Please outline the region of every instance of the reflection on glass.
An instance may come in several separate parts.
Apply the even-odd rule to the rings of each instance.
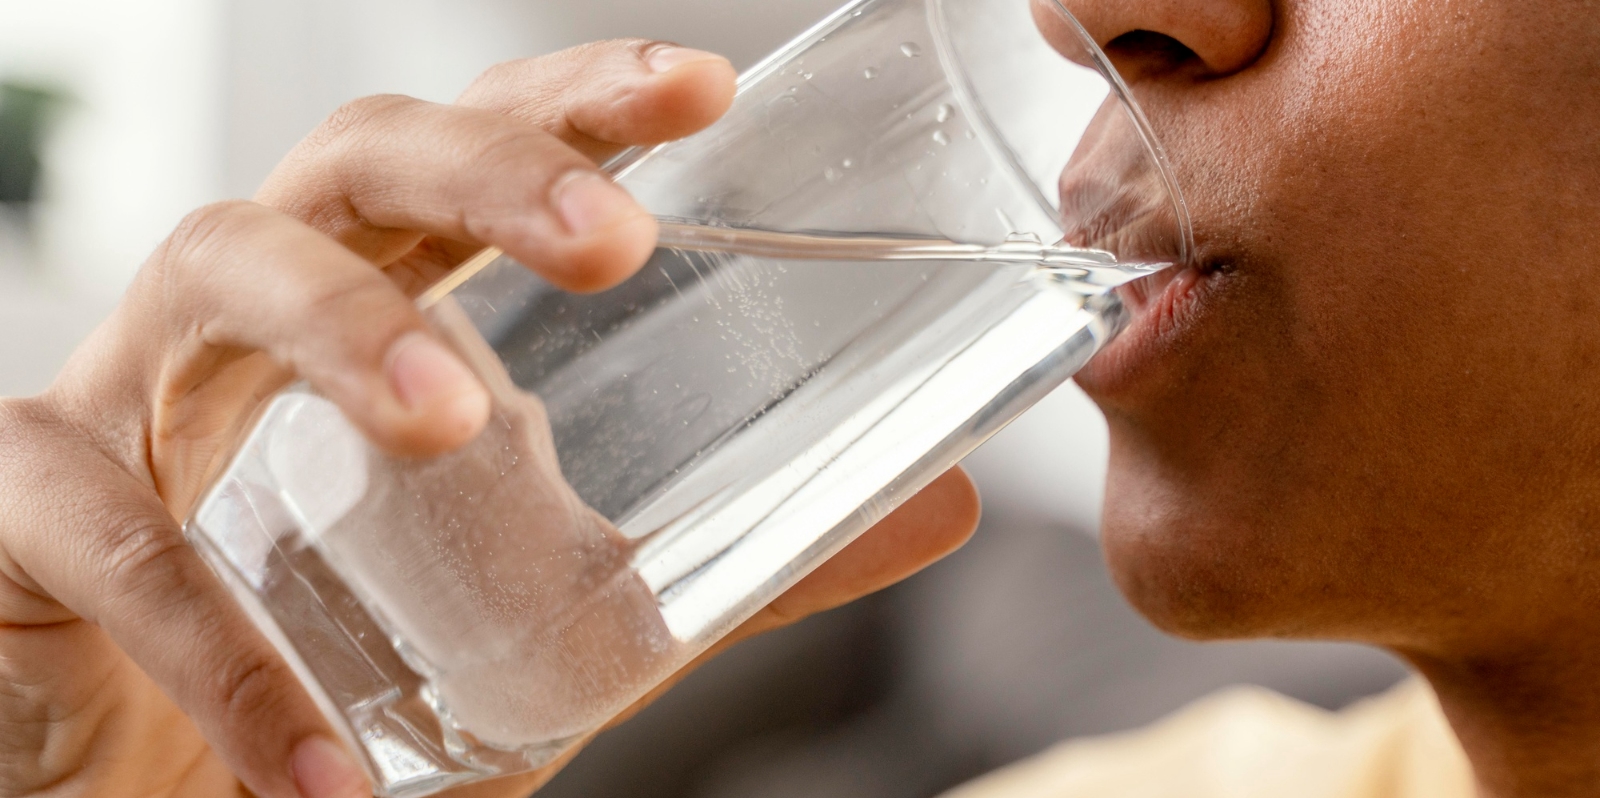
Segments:
[[[628,706],[1072,374],[1120,329],[1125,316],[1112,288],[1183,257],[1188,238],[1181,205],[1138,117],[1085,38],[1074,57],[1040,36],[1025,1],[861,0],[747,74],[732,112],[707,132],[615,164],[619,180],[664,220],[662,247],[634,279],[600,295],[568,295],[493,251],[470,262],[424,299],[430,319],[491,386],[496,410],[488,431],[462,451],[426,461],[391,459],[368,447],[327,401],[299,389],[275,397],[188,526],[197,541],[365,756],[383,791],[406,796],[542,764]]]

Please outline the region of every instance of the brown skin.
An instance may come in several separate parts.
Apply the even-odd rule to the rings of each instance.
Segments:
[[[1193,214],[1200,255],[1194,289],[1155,310],[1079,379],[1109,416],[1112,449],[1103,541],[1115,578],[1138,608],[1164,629],[1195,639],[1264,636],[1338,638],[1385,645],[1411,660],[1433,684],[1476,769],[1484,795],[1499,798],[1600,794],[1600,418],[1600,77],[1600,6],[1573,0],[1062,0],[1116,61],[1170,153]]]
[[[77,352],[53,387],[41,397],[0,402],[0,649],[0,794],[24,796],[223,796],[342,798],[370,794],[370,787],[291,673],[183,538],[179,526],[247,408],[295,374],[309,380],[377,444],[400,455],[427,455],[458,448],[482,430],[490,407],[483,385],[439,344],[409,300],[458,261],[486,246],[498,246],[561,286],[587,291],[615,284],[636,270],[654,248],[654,220],[597,172],[594,162],[622,149],[688,135],[722,115],[732,98],[734,70],[719,56],[633,41],[595,45],[491,69],[452,107],[396,97],[367,98],[345,107],[296,149],[252,202],[227,203],[196,211],[150,259],[111,319]],[[965,476],[953,470],[759,613],[722,644],[804,617],[895,582],[961,544],[977,523],[977,496]],[[551,768],[446,793],[453,796],[521,797],[560,768]]]

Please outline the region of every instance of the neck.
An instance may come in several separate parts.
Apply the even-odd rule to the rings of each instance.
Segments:
[[[1475,771],[1483,798],[1559,798],[1600,795],[1600,636],[1583,634],[1588,625],[1571,624],[1569,634],[1544,636],[1536,645],[1511,646],[1498,655],[1447,656],[1402,652],[1431,683]]]

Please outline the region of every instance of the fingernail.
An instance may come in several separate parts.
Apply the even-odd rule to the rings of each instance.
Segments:
[[[619,223],[643,212],[628,193],[597,172],[578,170],[558,180],[552,190],[554,203],[570,233],[581,236]]]
[[[341,745],[325,737],[310,737],[297,745],[292,756],[292,774],[302,798],[370,798],[372,791],[363,770]]]
[[[713,60],[725,60],[720,56],[709,52],[672,45],[659,45],[646,52],[645,61],[655,73],[664,73],[684,64],[700,61]]]
[[[451,414],[482,415],[481,410],[489,401],[482,385],[457,356],[428,334],[415,330],[403,336],[391,346],[387,364],[387,372],[392,391],[406,408],[413,411],[448,407]]]

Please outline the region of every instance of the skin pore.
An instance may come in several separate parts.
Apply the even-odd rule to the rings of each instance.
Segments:
[[[1104,526],[1105,551],[1118,583],[1141,611],[1166,630],[1196,639],[1260,636],[1340,638],[1387,646],[1412,661],[1432,683],[1474,766],[1486,797],[1592,795],[1600,788],[1600,456],[1600,282],[1594,279],[1600,215],[1600,5],[1575,0],[1063,0],[1122,70],[1172,159],[1192,211],[1200,257],[1178,287],[1132,299],[1144,318],[1079,377],[1110,420],[1112,453]]]

